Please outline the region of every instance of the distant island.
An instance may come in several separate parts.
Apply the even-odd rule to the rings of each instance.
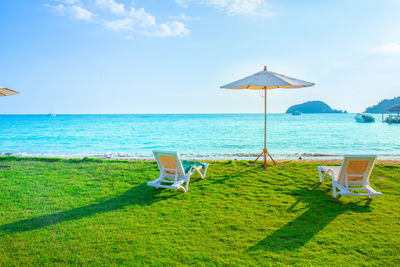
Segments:
[[[347,111],[344,111],[332,109],[329,105],[321,101],[309,101],[304,103],[292,106],[288,109],[287,109],[286,113],[300,112],[303,113],[347,113]]]
[[[392,99],[385,99],[379,102],[378,104],[371,107],[366,108],[365,113],[380,113],[378,114],[386,113],[389,108],[397,104],[399,104],[400,106],[400,96]]]

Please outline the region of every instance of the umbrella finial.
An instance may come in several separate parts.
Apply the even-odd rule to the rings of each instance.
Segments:
[[[267,71],[267,67],[265,65],[264,67],[264,71]]]

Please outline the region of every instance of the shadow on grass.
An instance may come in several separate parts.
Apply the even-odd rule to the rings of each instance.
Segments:
[[[235,179],[241,179],[246,176],[244,175],[247,174],[248,170],[242,170],[240,171],[232,171],[229,173],[222,176],[221,177],[220,179],[215,179],[217,180],[212,181],[212,184],[223,184],[231,180],[236,181]]]
[[[236,183],[236,179],[240,180],[247,176],[247,174],[251,174],[254,175],[257,171],[261,171],[264,172],[263,166],[261,165],[253,165],[248,163],[245,165],[243,164],[238,166],[240,168],[236,168],[237,166],[234,166],[235,162],[232,162],[228,161],[223,165],[228,166],[230,165],[228,164],[232,164],[231,168],[227,170],[224,170],[224,175],[219,175],[220,179],[217,179],[212,182],[212,184],[223,184],[231,181]],[[218,177],[218,174],[214,174],[214,177]]]
[[[288,212],[294,212],[294,209],[299,202],[308,202],[308,209],[294,220],[286,224],[246,251],[249,252],[260,250],[276,251],[280,251],[284,250],[288,251],[297,250],[303,246],[338,216],[347,212],[360,213],[369,212],[370,208],[369,205],[371,200],[361,200],[357,202],[347,203],[343,203],[338,200],[333,198],[320,190],[316,190],[320,185],[318,182],[314,187],[301,190],[292,191],[291,195],[294,195],[298,197],[297,201],[287,209]],[[357,213],[355,217],[356,220]]]
[[[167,199],[175,195],[171,194],[164,196],[156,196],[164,190],[157,190],[148,186],[144,183],[137,186],[116,197],[100,203],[89,205],[66,211],[24,220],[8,224],[0,225],[0,231],[11,233],[25,232],[46,227],[67,221],[75,220],[101,213],[117,210],[130,205],[138,205],[143,206],[150,205],[156,202]]]

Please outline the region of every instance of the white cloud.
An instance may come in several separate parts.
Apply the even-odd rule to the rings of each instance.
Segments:
[[[65,16],[78,20],[82,20],[86,21],[93,22],[93,20],[94,14],[88,10],[85,9],[79,6],[74,5],[72,6],[68,6],[61,4],[56,5],[52,5],[46,4],[45,6],[49,8],[56,14],[61,16]]]
[[[137,9],[136,9],[132,7],[129,14],[132,18],[134,18],[140,22],[142,26],[150,26],[155,24],[155,17],[149,13],[144,10],[143,8]]]
[[[79,0],[54,0],[61,3],[70,5],[75,4],[79,2]]]
[[[196,19],[182,15],[177,19],[173,19],[173,21],[161,23],[156,23],[156,18],[150,13],[143,8],[138,8],[132,7],[129,9],[125,8],[124,4],[117,2],[117,0],[52,0],[60,3],[56,5],[45,4],[45,6],[51,9],[55,14],[68,17],[72,19],[81,20],[97,23],[110,30],[123,32],[127,35],[126,40],[132,39],[136,34],[140,34],[153,37],[171,37],[184,36],[190,32],[181,21],[193,20]]]
[[[75,19],[89,21],[93,21],[93,16],[95,15],[91,12],[79,6],[71,6],[69,9],[70,16]]]
[[[195,17],[187,16],[183,14],[179,15],[181,16],[173,16],[169,17],[175,20],[188,21],[197,21],[201,19],[199,17]]]
[[[184,8],[187,8],[188,7],[187,2],[187,0],[175,0],[176,3],[180,6]]]
[[[383,54],[400,54],[400,45],[396,43],[392,42],[391,42],[376,48],[374,52],[376,53]]]
[[[105,21],[104,24],[107,28],[119,31],[124,30],[133,30],[134,26],[142,28],[145,27],[152,26],[156,24],[156,21],[154,16],[147,12],[142,8],[136,9],[132,7],[129,12],[128,12],[123,16],[126,18],[115,20],[109,21]]]
[[[58,2],[58,4],[44,4],[56,14],[78,20],[82,20],[99,24],[110,30],[125,32],[130,40],[133,35],[139,34],[156,37],[170,37],[184,36],[190,33],[183,22],[194,21],[200,20],[198,17],[193,17],[182,14],[179,16],[170,16],[170,21],[157,24],[155,16],[148,12],[143,8],[132,7],[128,8],[117,0],[46,0],[53,2]],[[200,4],[214,7],[231,15],[269,16],[274,15],[267,8],[266,0],[174,0],[177,4],[183,7],[187,7],[189,3],[194,3],[196,2]]]
[[[132,33],[136,33],[141,34],[152,37],[177,37],[186,35],[190,32],[182,22],[176,21],[165,23],[157,24],[154,16],[147,12],[142,8],[138,9],[132,8],[125,18],[111,21],[105,21],[104,26],[109,29],[116,31],[124,31],[130,34],[124,39],[129,40],[133,38]]]
[[[206,0],[207,4],[221,9],[225,11],[231,15],[249,15],[266,16],[270,16],[274,14],[267,9],[267,4],[265,0]]]
[[[110,21],[108,21],[104,22],[105,27],[116,31],[128,30],[132,30],[133,28],[133,20],[129,18],[125,18],[125,19]]]
[[[118,3],[114,0],[96,0],[96,4],[103,8],[109,9],[111,13],[116,14],[121,14],[125,13],[125,9],[124,4],[120,3]]]
[[[66,7],[62,4],[55,5],[45,4],[44,6],[48,7],[51,11],[58,15],[63,16],[64,16],[66,11]]]
[[[269,17],[275,15],[268,7],[266,0],[175,0],[176,3],[182,7],[187,8],[190,1],[191,2],[196,2],[205,5],[212,6],[225,12],[231,15],[248,15],[265,17]]]
[[[149,36],[158,37],[174,37],[183,36],[189,34],[190,31],[186,28],[184,24],[180,22],[174,21],[175,22],[167,23],[163,23],[157,26],[155,30],[145,33]]]

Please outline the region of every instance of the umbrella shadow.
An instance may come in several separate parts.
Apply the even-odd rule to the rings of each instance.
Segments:
[[[233,166],[232,164],[232,168],[228,170],[225,170],[223,175],[219,175],[219,180],[217,179],[213,180],[212,184],[222,184],[227,183],[231,181],[234,182],[238,179],[242,179],[249,173],[254,173],[255,169],[256,171],[260,170],[264,171],[263,166],[261,165],[251,164],[247,166],[238,166],[242,168],[236,169],[234,164]],[[225,166],[229,166],[230,162],[226,163],[225,162]],[[214,177],[218,177],[218,175],[214,175]]]
[[[145,206],[150,205],[156,202],[164,200],[174,196],[174,194],[170,194],[163,196],[156,196],[163,190],[157,190],[153,188],[150,188],[144,183],[133,188],[114,198],[106,200],[102,202],[81,207],[48,215],[45,215],[34,218],[19,221],[12,223],[1,225],[0,230],[7,233],[16,233],[30,231],[46,227],[68,221],[76,220],[102,213],[118,210],[128,206],[134,205]]]
[[[302,190],[292,191],[291,195],[299,196],[298,197],[297,201],[288,208],[287,212],[294,212],[295,207],[302,202],[308,202],[308,209],[295,219],[280,228],[267,237],[248,249],[246,252],[250,252],[259,250],[276,251],[292,251],[301,248],[338,216],[345,213],[350,212],[359,213],[370,212],[370,199],[351,203],[343,203],[319,190],[315,190],[319,187],[320,183],[319,183],[310,188],[306,188]]]
[[[219,177],[221,177],[220,179],[212,180],[212,184],[223,184],[229,181],[234,181],[237,179],[243,178],[248,171],[249,170],[241,170],[239,171],[233,171],[229,173]]]

